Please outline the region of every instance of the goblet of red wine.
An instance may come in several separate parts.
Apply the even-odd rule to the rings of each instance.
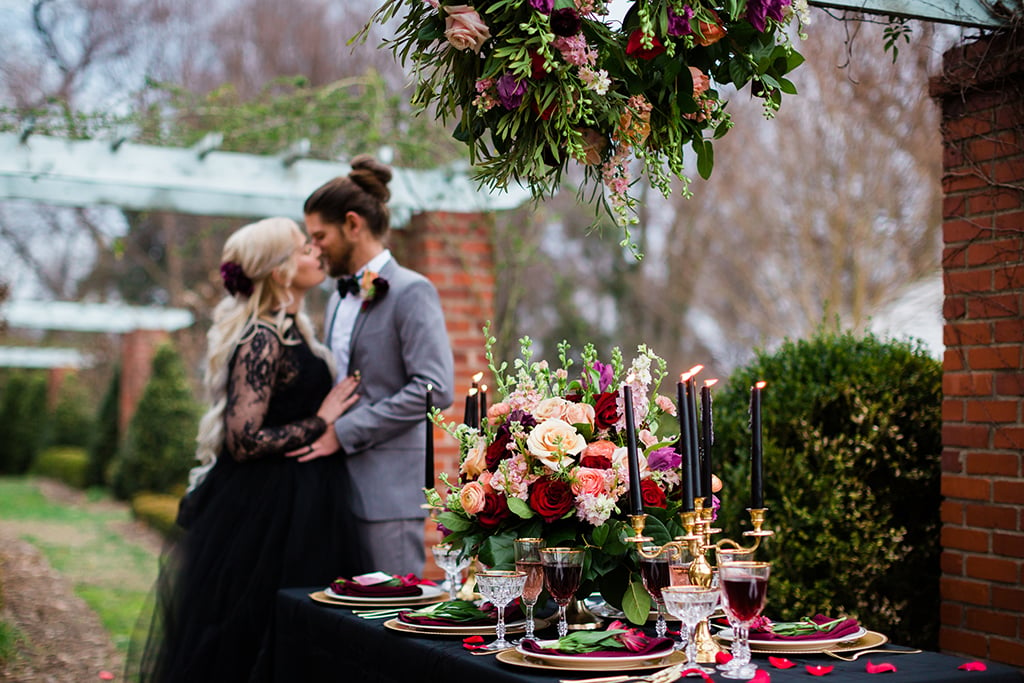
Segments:
[[[661,590],[671,584],[670,561],[668,551],[649,557],[659,551],[659,547],[649,546],[644,546],[639,556],[639,568],[644,587],[656,605],[658,616],[656,626],[656,634],[659,638],[664,637],[667,629],[665,617],[665,602]]]
[[[524,572],[527,576],[520,600],[525,607],[526,625],[526,632],[521,640],[531,640],[535,639],[533,614],[535,605],[544,586],[544,576],[540,552],[545,541],[540,538],[521,538],[514,541],[514,556],[517,570]]]
[[[582,580],[583,563],[585,556],[585,550],[563,547],[543,548],[540,551],[546,589],[558,606],[558,615],[559,619],[557,629],[559,637],[565,637],[569,631],[566,619],[566,607],[573,598]]]
[[[719,579],[723,608],[733,630],[732,654],[736,664],[735,668],[721,672],[724,678],[748,680],[753,677],[757,668],[750,663],[749,636],[749,627],[754,618],[760,615],[766,603],[770,564],[766,562],[741,561],[722,563],[719,567]]]

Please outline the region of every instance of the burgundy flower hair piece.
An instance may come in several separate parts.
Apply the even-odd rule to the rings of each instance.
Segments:
[[[241,294],[245,296],[251,296],[253,289],[253,282],[244,272],[240,264],[233,261],[228,261],[221,264],[220,269],[220,274],[226,290],[233,295]]]

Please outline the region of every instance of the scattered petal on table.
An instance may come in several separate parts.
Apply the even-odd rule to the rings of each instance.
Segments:
[[[808,673],[814,676],[824,676],[830,674],[833,670],[834,666],[808,665],[805,668]]]
[[[716,652],[715,658],[716,664],[724,664],[728,662],[733,658],[731,654],[727,651],[722,651]]]
[[[797,664],[786,658],[769,656],[768,661],[773,667],[781,669],[788,669],[797,666]]]
[[[959,666],[958,669],[968,671],[987,671],[987,666],[983,662],[977,661],[970,661],[972,662],[967,662]]]
[[[99,679],[106,681],[114,680],[115,676],[112,672],[104,670],[99,672]]]
[[[757,669],[754,677],[750,679],[749,683],[770,683],[771,678],[769,672],[765,670],[761,669]]]
[[[866,665],[866,672],[870,674],[874,674],[890,672],[896,672],[897,668],[893,664],[886,662],[875,664],[870,661],[868,661]]]
[[[682,670],[679,675],[684,678],[692,675],[699,676],[706,682],[711,683],[714,681],[708,674],[697,668],[691,668]]]
[[[470,636],[463,639],[463,647],[468,650],[476,650],[484,647],[484,638],[478,634],[474,636]]]

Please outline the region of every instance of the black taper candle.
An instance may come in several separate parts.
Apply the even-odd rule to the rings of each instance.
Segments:
[[[677,413],[680,429],[680,434],[677,449],[680,455],[680,473],[682,505],[682,511],[689,512],[694,510],[694,482],[690,450],[689,423],[687,416],[687,406],[685,394],[685,380],[686,376],[684,372],[677,386]]]
[[[760,509],[764,507],[763,490],[763,462],[761,424],[761,394],[766,382],[758,382],[751,388],[750,409],[751,444],[751,501],[750,508],[755,509]]]
[[[699,442],[699,432],[697,418],[697,392],[695,380],[695,376],[702,366],[698,366],[691,370],[686,383],[687,413],[690,431],[691,448],[690,455],[693,469],[694,485],[694,497],[704,497],[703,484],[704,479],[701,466],[701,456]]]
[[[434,474],[435,470],[434,457],[434,444],[433,423],[431,419],[431,415],[433,410],[432,395],[432,385],[428,384],[426,388],[425,402],[426,406],[426,419],[425,455],[425,488],[429,489],[434,487]]]
[[[711,387],[717,380],[707,380],[700,390],[701,400],[701,435],[702,457],[701,470],[703,478],[702,489],[705,499],[705,506],[711,507],[712,485],[712,449],[714,437],[713,430]]]
[[[480,385],[479,402],[479,416],[478,427],[486,423],[487,415],[487,385]]]
[[[632,392],[630,387],[627,383],[623,388],[624,407],[627,445],[627,458],[631,515],[643,515],[643,507],[641,494],[637,439],[633,407]]]

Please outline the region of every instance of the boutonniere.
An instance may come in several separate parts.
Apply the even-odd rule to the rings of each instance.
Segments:
[[[375,302],[383,298],[387,294],[389,287],[388,281],[377,273],[367,270],[362,275],[360,282],[360,297],[362,300],[361,308],[365,311]]]

